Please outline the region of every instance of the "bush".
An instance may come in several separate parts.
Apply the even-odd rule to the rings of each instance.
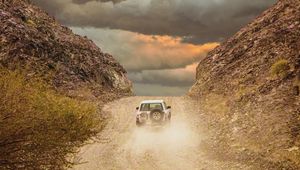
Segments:
[[[283,59],[282,59],[280,60],[279,60],[275,63],[272,65],[271,69],[271,73],[273,76],[282,77],[280,78],[285,78],[288,74],[290,69],[289,62],[287,60]]]
[[[17,72],[8,71],[4,69],[0,69],[0,158],[0,169],[62,169],[73,164],[65,158],[70,154],[76,153],[78,147],[82,146],[86,140],[92,137],[98,133],[100,129],[100,118],[96,114],[96,105],[93,103],[80,101],[63,96],[57,93],[38,79],[32,80],[25,79],[25,76]]]
[[[29,19],[27,20],[26,21],[27,24],[32,26],[36,26],[35,22],[33,20]]]

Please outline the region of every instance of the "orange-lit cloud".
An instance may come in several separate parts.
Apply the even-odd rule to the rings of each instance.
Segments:
[[[182,41],[183,38],[167,36],[150,36],[126,31],[90,28],[82,29],[84,28],[72,28],[76,33],[87,36],[93,39],[100,48],[110,53],[127,69],[129,78],[134,82],[135,90],[138,95],[155,95],[161,93],[168,95],[182,94],[185,91],[195,82],[195,70],[200,60],[210,51],[220,44],[216,43],[208,43],[201,45],[196,45],[188,43]],[[142,90],[146,88],[153,90],[148,91]]]
[[[182,43],[180,38],[174,38],[166,36],[157,36],[153,37],[149,36],[140,35],[135,38],[137,48],[134,52],[134,60],[128,60],[123,62],[124,66],[128,69],[133,71],[148,70],[166,69],[177,68],[182,68],[190,64],[195,62],[199,62],[208,52],[215,48],[219,44],[215,43],[211,43],[203,45],[197,45]]]
[[[167,36],[153,36],[137,35],[134,40],[137,47],[134,53],[134,60],[128,60],[123,62],[123,63],[127,69],[135,71],[146,70],[166,69],[177,68],[181,68],[185,66],[195,62],[199,62],[207,53],[216,47],[219,43],[210,43],[202,45],[197,45],[182,43],[181,38],[174,38]]]
[[[205,55],[219,44],[217,43],[208,43],[201,45],[196,45],[183,42],[181,38],[177,37],[165,36],[152,36],[135,33],[126,31],[116,30],[99,29],[91,28],[86,29],[78,28],[73,28],[77,33],[91,37],[95,40],[98,46],[99,46],[107,52],[112,53],[122,65],[130,72],[139,72],[143,70],[153,70],[170,69],[183,68],[189,65],[200,61]]]
[[[41,7],[54,16],[65,25],[71,26],[76,33],[87,36],[95,42],[103,51],[111,54],[125,67],[134,83],[136,91],[138,95],[170,95],[183,94],[193,84],[196,66],[203,57],[218,44],[213,42],[221,42],[225,39],[233,34],[263,11],[276,2],[276,0],[254,0],[250,1],[244,0],[162,0],[94,0],[31,0],[36,4]]]

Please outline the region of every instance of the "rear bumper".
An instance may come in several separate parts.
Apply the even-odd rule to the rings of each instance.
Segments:
[[[142,123],[144,124],[159,125],[164,123],[164,121],[165,123],[167,119],[165,113],[164,116],[161,122],[158,122],[152,121],[149,114],[145,114],[145,115],[140,114],[136,116],[136,122]]]

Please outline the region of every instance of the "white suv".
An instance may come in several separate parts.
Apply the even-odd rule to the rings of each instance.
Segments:
[[[162,124],[170,121],[171,119],[171,107],[166,105],[166,103],[162,100],[147,100],[141,102],[139,107],[136,108],[136,125],[139,126],[146,124],[148,122],[152,124]]]

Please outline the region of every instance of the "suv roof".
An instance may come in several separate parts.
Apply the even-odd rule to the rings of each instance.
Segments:
[[[147,103],[163,103],[165,101],[161,100],[145,100],[141,102],[142,104]]]

